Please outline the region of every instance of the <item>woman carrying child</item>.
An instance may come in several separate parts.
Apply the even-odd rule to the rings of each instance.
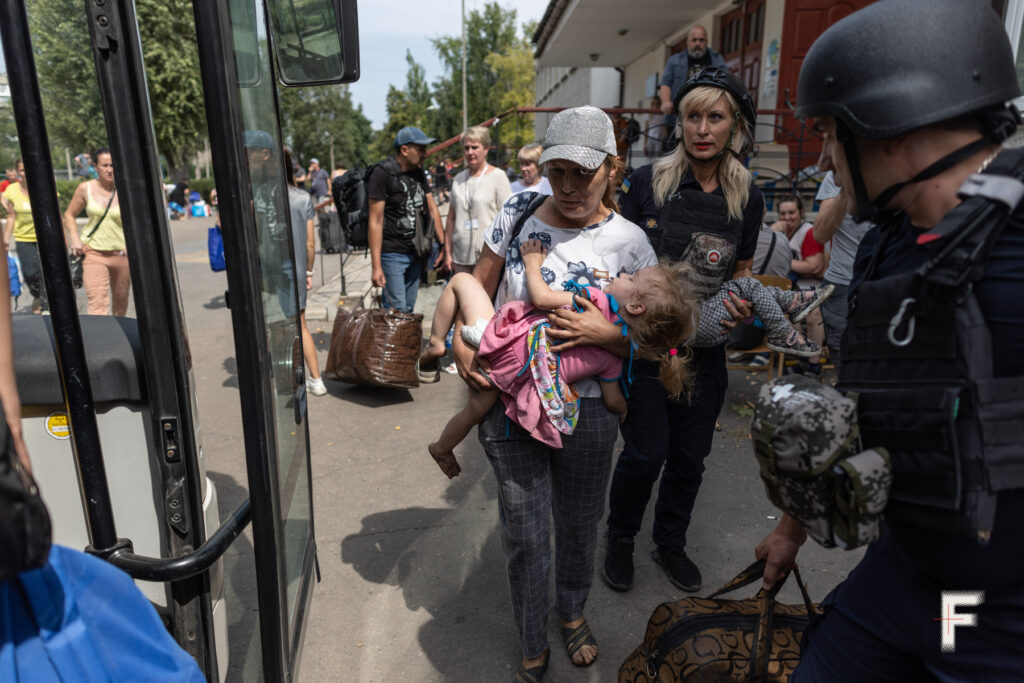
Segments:
[[[555,605],[569,657],[576,666],[589,666],[598,655],[597,643],[582,613],[592,582],[598,524],[601,518],[619,418],[604,405],[598,382],[585,378],[574,385],[581,398],[573,435],[561,435],[561,450],[545,445],[507,417],[505,405],[496,403],[479,427],[479,438],[498,482],[500,528],[507,565],[513,613],[520,636],[522,659],[514,680],[530,683],[541,680],[549,660],[547,625],[549,616],[550,520],[555,519]],[[633,273],[658,262],[641,229],[615,213],[614,195],[621,172],[611,120],[595,107],[581,107],[557,113],[549,124],[540,163],[545,169],[554,194],[540,202],[536,193],[524,193],[510,197],[485,235],[486,242],[473,274],[499,307],[509,301],[527,301],[528,293],[521,247],[526,240],[539,240],[548,249],[539,273],[546,284],[557,286],[566,280],[601,288],[620,272]],[[569,329],[548,329],[549,337],[563,339],[562,353],[575,346],[595,345],[626,358],[629,354],[629,340],[590,300],[575,297],[582,314],[561,309],[550,315],[553,322],[569,321]],[[452,345],[459,373],[474,391],[490,389],[489,364],[465,343],[458,328]],[[532,207],[535,211],[523,223],[519,220]],[[520,221],[520,236],[511,234]]]

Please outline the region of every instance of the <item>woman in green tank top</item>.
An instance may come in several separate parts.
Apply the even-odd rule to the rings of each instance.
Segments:
[[[77,188],[63,218],[66,230],[70,237],[70,246],[73,253],[83,255],[83,282],[88,302],[88,313],[92,315],[105,315],[112,311],[114,316],[124,316],[127,312],[130,278],[119,204],[115,185],[112,158],[109,149],[103,148],[95,152],[93,156],[99,178],[82,182]],[[76,218],[85,209],[89,221],[79,233]]]

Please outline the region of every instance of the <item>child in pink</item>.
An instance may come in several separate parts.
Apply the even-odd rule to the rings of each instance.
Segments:
[[[455,275],[442,295],[434,315],[429,343],[418,364],[421,381],[432,381],[437,375],[433,367],[444,353],[444,338],[457,316],[463,323],[461,335],[490,365],[489,376],[495,390],[471,391],[467,405],[448,422],[438,441],[428,445],[429,452],[450,479],[461,471],[452,450],[491,409],[500,394],[506,406],[506,415],[546,445],[561,448],[561,434],[572,434],[576,423],[578,398],[572,383],[591,376],[601,380],[602,397],[609,410],[624,416],[627,405],[618,381],[622,373],[624,359],[597,346],[579,346],[560,352],[545,331],[550,327],[545,312],[558,307],[575,305],[574,296],[588,298],[611,323],[622,326],[624,336],[638,330],[645,346],[636,351],[675,366],[680,380],[685,375],[684,360],[675,353],[675,347],[685,343],[694,328],[693,304],[684,295],[673,270],[661,265],[642,269],[635,275],[624,274],[607,285],[606,292],[567,281],[562,292],[549,289],[539,271],[547,250],[539,240],[527,240],[521,246],[530,301],[510,301],[496,312],[483,286],[469,273]],[[651,345],[649,330],[658,329],[657,340]]]

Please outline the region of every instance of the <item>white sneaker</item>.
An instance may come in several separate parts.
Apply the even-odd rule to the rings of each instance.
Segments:
[[[319,396],[325,395],[328,392],[321,377],[315,378],[306,378],[306,387],[308,392],[314,395]]]

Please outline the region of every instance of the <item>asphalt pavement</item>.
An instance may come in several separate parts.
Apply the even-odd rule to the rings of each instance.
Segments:
[[[466,390],[458,376],[442,375],[441,382],[411,390],[373,389],[327,381],[328,395],[308,398],[316,538],[322,582],[316,585],[302,653],[299,681],[507,681],[520,655],[511,613],[498,527],[495,483],[480,446],[472,435],[455,451],[464,471],[449,482],[426,452],[426,445],[465,398]],[[212,219],[189,218],[171,223],[196,380],[203,447],[209,475],[217,487],[222,519],[248,496],[230,315],[224,304],[225,276],[208,269],[205,240]],[[704,588],[696,595],[707,595],[750,563],[757,542],[772,529],[779,514],[764,495],[748,434],[749,410],[762,376],[734,371],[690,529],[688,552],[704,574]],[[612,592],[596,575],[586,612],[601,652],[592,668],[575,668],[564,654],[556,617],[550,620],[551,662],[545,681],[612,681],[625,656],[641,642],[648,616],[660,602],[684,597],[649,558],[652,503],[636,547],[636,585],[629,593]],[[228,551],[226,570],[231,657],[229,680],[258,680],[260,663],[251,534],[247,531]],[[358,253],[318,255],[306,313],[320,351],[321,369],[325,361],[333,315],[340,301],[352,306],[369,288],[369,257]],[[821,599],[859,559],[861,553],[821,549],[809,542],[799,560],[813,598]],[[441,286],[424,286],[416,307],[429,318]],[[787,602],[800,601],[794,586],[786,586],[780,597]],[[739,590],[737,598],[754,594],[755,587]]]

